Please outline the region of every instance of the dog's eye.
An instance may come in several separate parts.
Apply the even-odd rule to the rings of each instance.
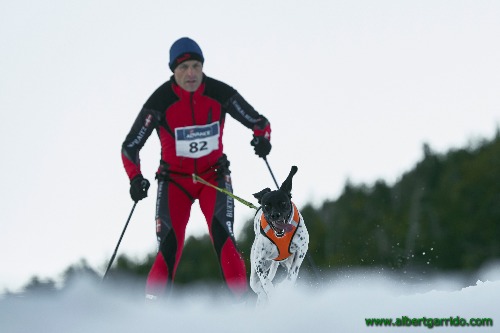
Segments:
[[[280,203],[281,207],[282,208],[286,208],[287,206],[287,202],[285,201],[283,201]]]
[[[264,210],[267,211],[271,209],[271,205],[267,204],[266,203],[263,207]]]

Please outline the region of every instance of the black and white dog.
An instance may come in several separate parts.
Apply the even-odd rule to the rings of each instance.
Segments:
[[[280,264],[286,269],[287,273],[285,278],[280,284],[291,286],[295,284],[301,265],[307,253],[309,241],[309,235],[302,216],[291,200],[292,179],[298,168],[293,166],[287,178],[278,190],[272,191],[267,188],[253,195],[261,205],[254,218],[254,225],[255,239],[252,245],[250,257],[251,263],[250,285],[252,289],[258,296],[257,304],[267,302],[272,295],[275,289],[273,282],[277,269]]]

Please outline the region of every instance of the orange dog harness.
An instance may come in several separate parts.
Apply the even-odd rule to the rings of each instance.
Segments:
[[[271,242],[275,244],[278,250],[278,256],[272,260],[281,261],[291,256],[290,247],[292,239],[295,234],[299,224],[300,220],[298,209],[296,207],[292,202],[293,210],[293,215],[291,223],[293,227],[291,231],[285,233],[283,236],[279,237],[276,235],[274,231],[265,218],[263,213],[260,220],[260,225],[261,233],[267,237]]]

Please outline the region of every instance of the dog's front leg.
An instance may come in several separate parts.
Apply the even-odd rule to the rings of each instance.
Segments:
[[[262,289],[267,297],[270,297],[274,290],[274,286],[272,282],[271,277],[275,274],[277,263],[271,260],[261,259],[257,261],[256,270],[256,274],[258,278]]]
[[[270,273],[273,269],[272,267],[273,263],[272,261],[258,260],[255,265],[255,269],[251,271],[250,280],[250,285],[252,289],[258,296],[257,301],[257,305],[266,304],[269,300],[274,290],[274,286],[271,280],[269,279]]]
[[[250,276],[250,286],[253,291],[257,294],[257,305],[263,303],[267,302],[268,298],[266,293],[262,286],[262,284],[256,270],[252,270]]]
[[[268,301],[268,298],[274,287],[270,279],[275,274],[276,268],[272,269],[272,260],[268,259],[269,255],[268,250],[267,251],[268,245],[265,240],[258,237],[252,246],[250,257],[252,269],[250,276],[250,286],[257,295],[258,297],[257,303],[264,303]]]
[[[262,286],[266,293],[268,297],[272,297],[272,295],[275,289],[275,287],[272,281],[276,273],[279,263],[273,260],[268,260],[267,263],[269,266],[266,273],[258,277],[261,279]]]
[[[299,251],[293,254],[289,259],[291,259],[289,262],[288,271],[287,277],[286,279],[287,285],[291,286],[294,285],[297,279],[299,272],[299,270],[305,257],[307,251],[303,251],[299,250]]]

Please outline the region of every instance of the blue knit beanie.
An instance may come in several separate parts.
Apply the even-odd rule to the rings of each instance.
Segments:
[[[184,37],[179,39],[173,43],[170,49],[170,58],[169,67],[173,72],[177,66],[183,62],[189,60],[199,60],[203,65],[204,59],[203,54],[201,49],[197,43],[193,40],[187,37]]]

